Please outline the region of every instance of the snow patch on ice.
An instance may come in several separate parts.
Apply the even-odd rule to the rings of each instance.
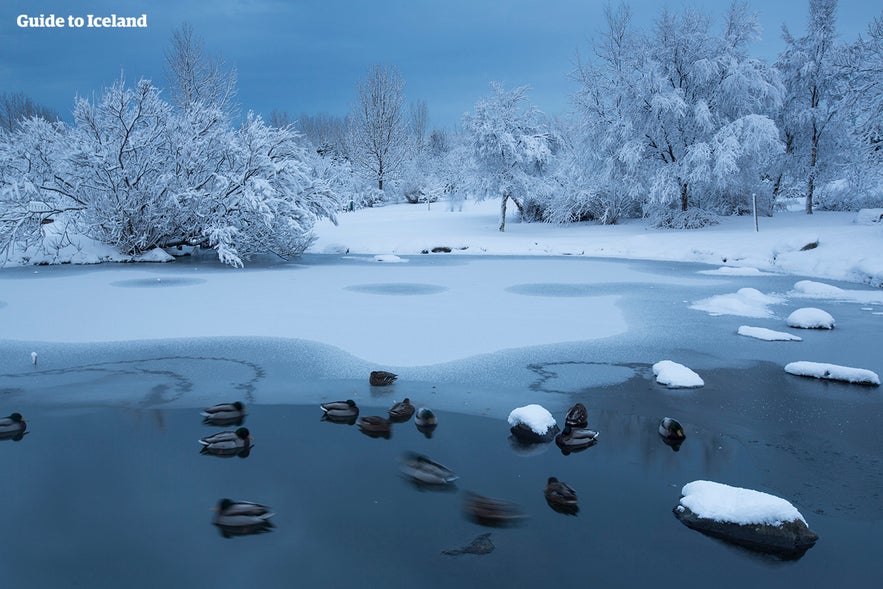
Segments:
[[[393,263],[398,263],[407,262],[408,260],[392,254],[380,254],[373,257],[374,261],[380,262]]]
[[[790,296],[804,298],[832,300],[861,303],[876,303],[883,304],[883,292],[868,290],[849,290],[819,282],[807,280],[803,280],[795,283],[792,291],[787,294]]]
[[[765,328],[743,325],[738,328],[737,333],[740,335],[754,338],[766,341],[802,341],[801,337],[785,332],[776,331]]]
[[[520,424],[524,424],[537,434],[542,435],[546,434],[549,429],[557,425],[555,420],[550,412],[540,405],[536,404],[532,404],[514,409],[508,416],[508,422],[510,426],[514,427]]]
[[[857,384],[880,385],[880,380],[878,375],[872,371],[864,369],[842,366],[833,364],[805,361],[791,362],[785,366],[785,371],[790,374],[829,380],[835,380]]]
[[[783,303],[784,298],[772,295],[767,295],[753,288],[743,288],[734,293],[714,296],[694,302],[689,308],[706,312],[712,315],[733,315],[757,318],[767,318],[773,316],[773,312],[767,306]]]
[[[680,504],[689,509],[698,516],[720,522],[727,522],[742,525],[760,524],[777,526],[787,522],[797,521],[806,522],[800,512],[789,502],[782,498],[755,490],[737,487],[710,481],[698,480],[687,484],[682,488]]]
[[[835,320],[830,314],[823,310],[812,307],[805,307],[792,312],[787,319],[787,324],[791,327],[806,329],[833,329],[835,325]]]
[[[694,388],[704,386],[704,382],[698,374],[685,366],[669,360],[664,360],[654,364],[652,368],[658,383],[668,386],[670,388]]]
[[[699,274],[712,275],[737,276],[753,276],[770,275],[771,273],[762,271],[754,267],[735,267],[726,266],[711,270],[704,270],[698,271]]]

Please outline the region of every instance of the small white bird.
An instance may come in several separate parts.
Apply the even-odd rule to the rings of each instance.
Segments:
[[[37,353],[35,352],[31,352],[31,357],[33,365],[36,366],[37,364]]]

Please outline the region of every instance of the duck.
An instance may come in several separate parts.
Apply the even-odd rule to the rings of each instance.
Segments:
[[[397,423],[408,421],[415,412],[415,407],[411,404],[410,399],[406,397],[403,401],[395,403],[388,411],[390,421]]]
[[[359,409],[355,402],[351,399],[346,400],[330,402],[319,405],[323,411],[323,419],[336,422],[343,422],[354,423],[359,414]]]
[[[424,407],[420,407],[415,413],[414,419],[417,430],[423,434],[428,439],[430,439],[438,424],[437,417],[431,409]]]
[[[665,417],[660,422],[658,428],[659,433],[664,439],[675,441],[682,441],[686,439],[686,435],[683,426],[675,418]]]
[[[369,376],[369,382],[371,386],[386,386],[392,384],[397,379],[397,375],[391,372],[385,371],[372,371]]]
[[[27,426],[27,422],[20,413],[14,412],[8,416],[0,418],[0,439],[8,439],[19,440],[24,436]]]
[[[481,525],[498,527],[518,524],[527,517],[518,505],[508,501],[488,497],[468,492],[464,505],[464,513],[471,519]]]
[[[242,455],[250,450],[253,439],[248,429],[244,427],[240,427],[234,431],[224,431],[198,440],[203,446],[201,453],[223,456]]]
[[[386,418],[379,416],[365,416],[359,418],[356,423],[362,432],[370,437],[383,437],[388,439],[391,435],[391,422]]]
[[[223,403],[214,405],[206,408],[200,413],[204,417],[203,423],[214,425],[241,425],[246,415],[246,411],[243,403],[236,401],[232,403]]]
[[[455,481],[460,477],[449,468],[423,455],[415,454],[407,454],[403,459],[400,469],[403,475],[410,479],[415,483],[419,485],[442,486],[449,485]]]
[[[577,496],[575,490],[566,483],[558,480],[556,477],[549,477],[544,492],[547,503],[555,510],[567,513],[575,514],[578,509]]]
[[[565,425],[569,425],[574,428],[583,428],[587,427],[588,421],[588,416],[586,407],[581,403],[577,403],[567,411],[565,418]]]
[[[215,509],[216,513],[212,523],[219,527],[223,536],[256,534],[268,531],[273,528],[273,524],[268,520],[275,514],[266,506],[248,501],[235,501],[228,498],[220,499]]]
[[[565,455],[569,453],[585,449],[596,443],[599,432],[585,428],[575,428],[566,424],[564,430],[559,434],[555,438],[556,443]]]

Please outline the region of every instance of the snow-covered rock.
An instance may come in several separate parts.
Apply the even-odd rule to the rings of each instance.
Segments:
[[[704,382],[698,374],[685,366],[669,360],[664,360],[654,364],[652,368],[657,382],[672,388],[694,388],[704,386]]]
[[[139,255],[133,256],[132,261],[135,262],[152,262],[163,263],[173,261],[175,258],[163,249],[158,247],[150,250]]]
[[[819,282],[808,280],[802,280],[795,283],[794,288],[795,294],[802,296],[814,298],[843,298],[845,291],[838,287]]]
[[[552,441],[559,430],[556,421],[550,412],[540,405],[536,404],[530,404],[513,410],[508,417],[508,422],[511,427],[511,432],[519,441],[532,443]]]
[[[676,517],[684,524],[703,533],[760,551],[775,553],[785,557],[798,558],[818,540],[817,534],[808,528],[806,521],[797,509],[785,499],[759,491],[731,486],[711,481],[698,480],[687,484],[682,488],[680,501],[673,511]]]
[[[798,309],[791,313],[787,319],[787,325],[791,327],[807,329],[833,329],[835,325],[835,319],[828,313],[820,309],[812,307],[807,307]]]
[[[776,331],[765,328],[743,325],[738,328],[737,333],[740,335],[754,338],[766,341],[802,341],[801,337],[785,332]]]
[[[829,380],[835,380],[859,384],[880,386],[880,377],[874,372],[866,369],[854,368],[839,365],[806,361],[791,362],[785,366],[785,371],[790,374]]]

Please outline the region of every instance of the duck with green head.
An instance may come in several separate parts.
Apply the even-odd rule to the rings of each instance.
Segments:
[[[14,412],[8,416],[0,418],[0,439],[5,439],[20,440],[24,435],[27,428],[27,422],[20,413]]]
[[[220,426],[241,425],[246,415],[245,405],[240,401],[236,401],[231,403],[221,403],[208,407],[201,412],[203,418],[203,423]]]
[[[244,427],[240,427],[234,431],[224,431],[198,440],[202,446],[201,453],[222,456],[229,456],[238,455],[242,457],[247,456],[251,448],[251,444],[253,438],[248,429]]]

